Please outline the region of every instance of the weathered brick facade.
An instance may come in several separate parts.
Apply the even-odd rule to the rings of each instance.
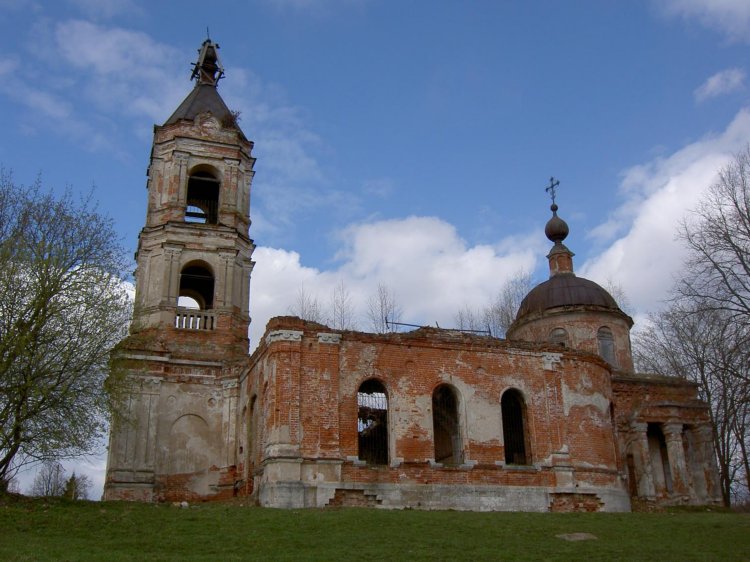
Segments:
[[[374,506],[397,508],[556,511],[629,511],[632,499],[668,503],[713,503],[719,500],[706,405],[697,400],[695,386],[678,379],[635,375],[628,336],[632,322],[602,287],[574,275],[572,254],[562,243],[568,231],[555,206],[546,234],[555,244],[549,256],[551,277],[528,294],[506,340],[432,328],[382,335],[343,331],[291,317],[272,318],[258,347],[248,358],[249,288],[253,242],[248,238],[250,185],[253,173],[252,143],[245,138],[215,89],[222,72],[214,43],[205,42],[196,69],[197,87],[163,126],[156,127],[148,183],[148,212],[137,255],[136,312],[131,334],[115,351],[116,367],[124,369],[132,385],[124,416],[112,429],[104,498],[146,501],[213,500],[242,495],[273,507]],[[195,308],[186,308],[180,299],[192,299]]]

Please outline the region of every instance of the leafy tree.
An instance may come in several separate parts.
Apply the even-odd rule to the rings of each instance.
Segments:
[[[92,486],[91,479],[86,475],[77,475],[74,471],[67,481],[66,480],[63,496],[69,499],[74,500],[88,499],[89,492]]]
[[[109,351],[126,333],[130,315],[130,303],[121,279],[125,264],[123,251],[114,232],[112,221],[98,212],[90,197],[77,202],[68,190],[60,197],[42,191],[38,181],[33,187],[16,186],[10,174],[2,171],[0,175],[0,489],[4,488],[17,469],[27,463],[75,456],[94,450],[104,430],[118,381],[116,376],[109,378],[109,392],[105,391]]]
[[[65,470],[59,462],[49,461],[45,461],[41,465],[34,478],[30,491],[30,495],[34,496],[49,497],[57,497],[63,495],[66,487]]]

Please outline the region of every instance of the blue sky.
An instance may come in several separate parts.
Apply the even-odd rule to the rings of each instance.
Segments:
[[[0,163],[26,184],[41,174],[45,186],[86,191],[94,185],[103,210],[114,217],[125,246],[134,250],[145,212],[145,177],[153,124],[163,122],[190,90],[189,69],[207,29],[219,44],[228,75],[219,88],[230,107],[241,110],[243,131],[256,142],[257,173],[253,188],[251,234],[258,245],[252,290],[255,340],[270,315],[287,312],[299,286],[325,304],[338,280],[345,282],[359,308],[378,282],[389,285],[403,304],[405,321],[449,325],[458,308],[486,304],[509,277],[523,269],[545,279],[547,240],[541,235],[549,204],[544,188],[551,174],[560,179],[559,212],[569,223],[577,270],[604,284],[612,280],[622,285],[636,317],[656,308],[668,289],[683,253],[673,239],[676,225],[728,157],[750,139],[746,66],[750,36],[750,5],[745,1],[670,0],[631,2],[380,2],[373,0],[260,0],[256,2],[213,2],[147,3],[140,0],[71,0],[49,3],[26,0],[0,0],[2,28]]]
[[[543,227],[550,214],[545,186],[552,175],[560,179],[559,213],[569,222],[577,272],[601,283],[617,282],[626,293],[636,320],[660,306],[684,255],[675,239],[676,225],[714,179],[716,170],[750,140],[747,66],[750,37],[750,2],[739,0],[453,2],[350,0],[295,0],[146,2],[141,0],[0,0],[0,112],[0,161],[22,183],[31,183],[40,173],[45,186],[86,192],[94,185],[102,210],[114,217],[125,246],[134,251],[145,214],[145,182],[153,124],[163,123],[191,89],[189,74],[208,25],[227,69],[219,90],[229,106],[242,112],[241,127],[256,144],[257,165],[251,204],[251,234],[258,246],[251,290],[254,342],[270,316],[287,312],[300,286],[326,304],[335,285],[344,281],[359,312],[379,282],[389,285],[402,305],[404,322],[451,324],[459,307],[481,307],[519,270],[531,271],[541,281],[547,276]]]

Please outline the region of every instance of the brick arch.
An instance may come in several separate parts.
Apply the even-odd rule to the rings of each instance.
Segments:
[[[450,464],[463,464],[464,451],[460,410],[462,399],[460,392],[456,387],[448,383],[440,383],[434,387],[432,395],[433,437],[435,461]]]
[[[504,445],[505,451],[505,464],[511,464],[525,465],[531,463],[531,445],[529,435],[528,410],[524,393],[518,388],[512,387],[507,389],[502,393],[500,403]]]
[[[208,310],[214,308],[215,286],[215,276],[213,268],[210,264],[203,260],[189,260],[180,269],[179,297],[186,297],[194,300],[201,310]]]
[[[188,172],[188,176],[200,174],[209,174],[219,181],[222,181],[223,175],[220,169],[211,163],[203,162],[198,162],[189,168]]]
[[[357,388],[357,416],[358,458],[370,464],[377,465],[388,464],[390,453],[389,449],[390,439],[390,426],[389,422],[390,400],[387,387],[382,380],[373,377],[363,380]]]
[[[199,164],[190,168],[185,189],[185,221],[198,224],[218,224],[218,214],[222,182],[220,171],[211,165],[205,164]]]

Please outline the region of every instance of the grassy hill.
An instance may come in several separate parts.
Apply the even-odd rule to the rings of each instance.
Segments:
[[[230,504],[199,504],[184,508],[169,505],[80,502],[18,498],[0,500],[0,560],[193,560],[521,560],[750,560],[750,515],[721,511],[675,511],[660,513],[604,514],[556,514],[395,511],[362,509],[292,510],[286,511],[248,507],[238,502]],[[587,533],[596,537],[572,542],[557,535]]]

